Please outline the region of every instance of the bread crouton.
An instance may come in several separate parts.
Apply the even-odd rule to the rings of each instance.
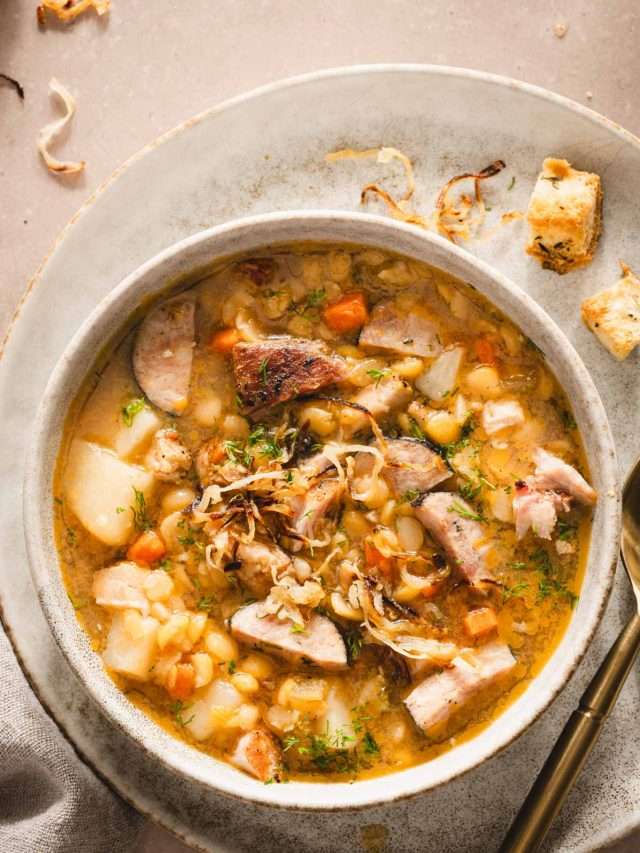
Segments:
[[[640,281],[627,265],[621,262],[622,276],[613,286],[585,300],[582,304],[582,317],[585,323],[594,333],[605,347],[618,360],[624,360],[640,342]]]
[[[566,160],[546,158],[530,199],[527,215],[530,231],[529,242],[526,247],[527,252],[538,259],[544,268],[563,274],[570,270],[587,264],[592,260],[601,229],[601,217],[602,195],[600,179],[598,175],[573,169]]]

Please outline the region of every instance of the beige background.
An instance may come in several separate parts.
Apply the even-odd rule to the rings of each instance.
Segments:
[[[637,0],[541,2],[410,0],[114,0],[111,14],[100,20],[91,12],[69,27],[53,23],[42,31],[35,20],[36,0],[0,0],[0,71],[20,80],[27,94],[23,103],[10,88],[0,85],[0,338],[4,335],[21,294],[62,228],[88,196],[126,159],[157,136],[188,117],[232,95],[282,77],[336,65],[389,61],[423,62],[465,66],[508,75],[555,90],[588,105],[635,132],[640,132],[640,57]],[[54,75],[76,95],[78,111],[67,140],[56,151],[65,157],[86,159],[88,168],[80,178],[57,178],[48,174],[35,152],[36,131],[58,114],[47,96],[47,82]],[[140,849],[148,853],[173,853],[183,848],[155,829],[149,829]],[[553,32],[558,23],[568,27],[563,39]],[[91,247],[87,246],[87,263],[91,264]]]

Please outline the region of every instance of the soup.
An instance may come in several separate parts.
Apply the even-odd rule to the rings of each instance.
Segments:
[[[137,706],[177,737],[267,783],[293,780],[328,781],[360,779],[424,762],[482,731],[544,665],[569,621],[587,554],[592,507],[596,501],[570,405],[537,347],[473,287],[414,260],[363,247],[301,244],[275,248],[258,255],[222,260],[196,283],[141,310],[102,359],[68,415],[55,485],[57,543],[69,596],[109,675]]]

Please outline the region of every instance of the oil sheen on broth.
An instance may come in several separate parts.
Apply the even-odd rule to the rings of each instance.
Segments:
[[[194,285],[147,308],[96,368],[68,417],[55,488],[58,547],[71,602],[111,677],[137,706],[176,736],[266,782],[365,778],[429,760],[483,730],[541,669],[569,621],[586,556],[592,507],[596,500],[569,404],[535,344],[471,287],[416,261],[364,247],[296,244],[222,262]]]

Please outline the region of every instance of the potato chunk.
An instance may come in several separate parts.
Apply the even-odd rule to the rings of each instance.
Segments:
[[[546,158],[529,203],[527,218],[530,229],[530,238],[525,250],[539,260],[544,268],[563,274],[572,269],[588,264],[592,259],[601,229],[601,211],[602,195],[600,179],[598,175],[573,169],[566,160]]]
[[[613,286],[594,295],[582,302],[582,318],[586,324],[610,353],[618,360],[624,360],[640,342],[640,281],[626,264],[621,263],[622,276]]]
[[[116,672],[129,677],[144,681],[149,680],[151,667],[157,648],[156,640],[159,622],[152,617],[143,616],[132,609],[114,614],[102,657],[106,667]]]
[[[89,532],[107,545],[118,546],[125,544],[131,537],[134,531],[133,514],[129,509],[134,503],[136,490],[144,495],[145,500],[149,500],[155,485],[154,477],[142,468],[122,461],[111,451],[87,441],[76,439],[70,449],[64,480],[64,491],[70,508]]]

